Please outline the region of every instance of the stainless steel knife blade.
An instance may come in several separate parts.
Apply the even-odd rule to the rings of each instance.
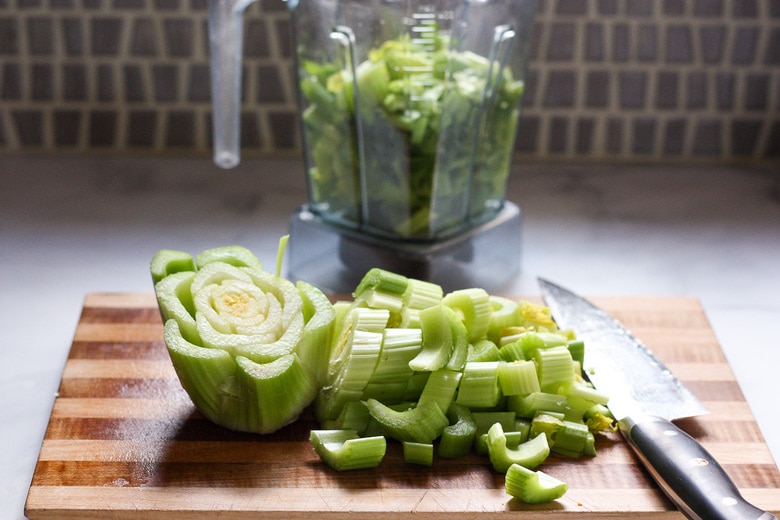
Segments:
[[[559,327],[572,329],[585,345],[584,373],[595,387],[609,396],[608,406],[617,420],[621,432],[637,455],[664,492],[688,518],[699,520],[776,520],[776,516],[747,502],[720,464],[693,438],[671,421],[676,419],[709,413],[702,404],[649,349],[615,318],[582,297],[549,281],[539,278],[538,282],[544,300]]]

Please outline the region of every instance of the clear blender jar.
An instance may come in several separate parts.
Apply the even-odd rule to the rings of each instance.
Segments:
[[[303,279],[335,292],[352,289],[368,268],[379,267],[439,283],[448,289],[466,286],[496,287],[518,272],[520,251],[520,210],[505,197],[524,85],[524,75],[535,7],[534,0],[288,0],[294,37],[300,123],[309,201],[290,217],[289,277]],[[214,102],[215,161],[226,168],[238,163],[238,127],[242,15],[247,1],[211,0],[212,82]]]

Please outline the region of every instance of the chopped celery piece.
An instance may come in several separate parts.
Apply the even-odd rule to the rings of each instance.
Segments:
[[[559,428],[554,432],[553,436],[552,451],[575,458],[582,456],[593,446],[593,435],[584,423],[564,420]]]
[[[428,402],[433,402],[438,405],[442,411],[447,411],[453,400],[462,376],[462,372],[445,369],[441,369],[431,373],[426,382],[418,401],[418,405]]]
[[[538,435],[520,444],[515,448],[510,448],[507,444],[507,438],[500,424],[496,423],[489,430],[487,436],[487,445],[489,458],[495,470],[504,474],[512,464],[518,464],[531,469],[535,468],[547,458],[550,452],[550,448],[547,437],[543,435]]]
[[[473,444],[477,429],[476,421],[469,408],[452,402],[446,414],[450,424],[443,429],[438,448],[438,452],[439,456],[447,458],[455,458],[464,456],[470,452]]]
[[[395,295],[402,297],[406,291],[409,282],[408,278],[402,275],[379,268],[372,268],[367,272],[359,283],[353,294],[354,299],[358,299],[368,290],[373,290]]]
[[[416,371],[434,371],[444,367],[449,360],[454,348],[451,324],[447,312],[449,308],[441,304],[421,310],[419,315],[422,332],[422,349],[415,358],[409,362],[409,366]]]
[[[564,395],[542,392],[535,392],[525,396],[509,396],[507,403],[507,408],[515,412],[519,417],[528,418],[533,418],[538,412],[543,411],[557,413],[563,413],[566,419],[574,421],[581,421],[586,413],[593,407],[593,403]]]
[[[384,437],[378,436],[360,438],[355,430],[311,430],[310,435],[310,440],[316,452],[324,463],[335,470],[341,471],[372,468],[376,467],[382,460],[386,452],[386,441]]]
[[[490,408],[496,406],[500,397],[500,391],[498,381],[498,367],[501,362],[469,362],[465,364],[461,383],[456,400],[457,403],[474,408]]]
[[[468,289],[457,290],[447,294],[441,301],[446,305],[457,310],[462,316],[463,322],[468,332],[468,341],[474,342],[484,338],[487,334],[490,321],[489,318],[493,311],[489,298],[489,294],[483,289],[479,288],[472,288]]]
[[[548,441],[552,446],[556,432],[564,426],[564,416],[553,412],[539,411],[531,421],[530,436],[533,437],[540,435],[546,436]]]
[[[431,466],[433,462],[434,449],[434,445],[431,443],[403,442],[403,457],[405,462],[418,465]]]
[[[373,399],[368,399],[366,403],[370,414],[381,426],[386,435],[403,442],[431,443],[440,436],[445,427],[449,425],[447,417],[434,402],[425,403],[411,409],[403,411],[397,411]]]
[[[504,342],[498,351],[499,357],[501,360],[509,362],[525,360],[526,359],[525,350],[523,346],[523,342],[519,339],[516,340]]]
[[[150,264],[150,269],[154,285],[164,278],[172,274],[179,272],[194,271],[196,270],[194,261],[191,255],[185,252],[174,250],[163,249],[157,252],[153,257]]]
[[[503,330],[510,327],[518,325],[518,316],[517,312],[518,306],[517,302],[507,298],[493,295],[489,298],[492,309],[489,322],[487,337],[496,344],[498,344]]]
[[[585,348],[584,341],[575,339],[568,341],[567,346],[571,354],[574,361],[579,363],[581,367],[584,362],[584,358]]]
[[[469,346],[468,332],[464,324],[453,310],[445,306],[443,309],[450,326],[451,331],[452,351],[446,364],[445,368],[458,371],[462,370],[467,359]]]
[[[572,383],[575,378],[575,370],[573,360],[567,347],[563,346],[557,346],[548,348],[538,349],[534,352],[533,358],[536,364],[538,372],[540,389],[544,391],[555,391],[557,387],[566,385]]]
[[[480,434],[486,433],[493,424],[498,423],[502,424],[502,429],[506,431],[510,431],[514,429],[516,418],[515,412],[511,411],[492,411],[484,412],[474,411],[473,416],[477,425],[477,433]]]
[[[581,398],[595,404],[608,405],[609,397],[606,393],[599,391],[592,386],[576,382],[571,382],[559,387],[556,392],[571,397]]]
[[[323,429],[334,430],[338,429],[343,430],[355,430],[359,435],[363,435],[367,429],[370,419],[370,415],[364,401],[348,401],[344,406],[340,414],[336,419],[322,421]]]
[[[374,398],[379,400],[386,404],[396,403],[405,399],[409,380],[413,374],[408,362],[419,353],[422,347],[422,335],[420,329],[398,328],[386,328],[383,334],[383,339],[379,356],[375,369],[363,393],[363,399]]]
[[[470,350],[467,357],[467,361],[498,361],[501,359],[498,348],[495,343],[487,339],[483,339],[476,342]]]
[[[509,467],[506,473],[505,488],[507,494],[525,503],[533,504],[548,503],[562,497],[568,489],[568,484],[549,475],[540,470],[534,470],[526,468],[518,464]]]
[[[506,362],[500,363],[498,369],[498,377],[501,390],[504,395],[526,395],[531,393],[540,391],[540,387],[535,364],[531,361],[522,361]]]

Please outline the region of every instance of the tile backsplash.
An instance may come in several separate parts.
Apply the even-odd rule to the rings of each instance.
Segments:
[[[777,160],[780,155],[780,0],[540,0],[517,145],[519,155],[567,158]],[[189,154],[210,154],[210,101],[207,14],[207,0],[0,0],[0,151],[84,151],[97,150]],[[246,10],[242,130],[243,154],[297,155],[301,147],[297,124],[288,11],[283,0],[260,0]]]

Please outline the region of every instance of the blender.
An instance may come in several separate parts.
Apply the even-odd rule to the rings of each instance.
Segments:
[[[511,168],[536,0],[287,0],[292,28],[299,114],[308,201],[291,215],[288,251],[288,277],[308,281],[331,293],[349,293],[369,268],[376,267],[440,284],[447,291],[471,286],[491,290],[510,280],[519,271],[521,247],[521,209],[504,197]],[[214,162],[225,169],[237,165],[240,159],[239,116],[244,9],[255,0],[209,0],[214,140]]]

